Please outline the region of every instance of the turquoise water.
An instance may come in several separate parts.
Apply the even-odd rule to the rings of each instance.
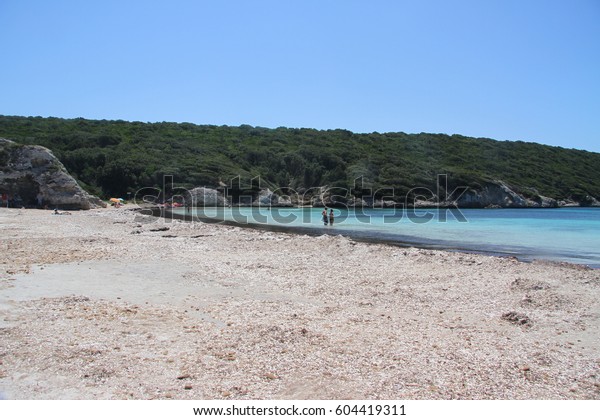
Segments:
[[[392,242],[397,244],[515,256],[523,260],[544,259],[584,264],[600,269],[600,208],[520,209],[463,209],[459,210],[439,209],[406,210],[386,209],[334,209],[335,221],[334,226],[324,226],[321,220],[321,208],[270,209],[266,208],[212,208],[191,210],[199,217],[260,225],[276,228],[294,230],[317,234],[340,234],[361,239]],[[185,210],[175,208],[174,213],[184,214]]]

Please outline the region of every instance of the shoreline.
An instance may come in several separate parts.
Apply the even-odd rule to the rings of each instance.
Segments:
[[[524,264],[509,258],[372,244],[337,236],[311,236],[174,220],[168,222],[124,209],[102,209],[57,216],[41,210],[0,211],[0,249],[0,394],[13,399],[600,399],[600,272],[579,266],[537,262]]]
[[[312,236],[317,237],[323,235],[340,236],[364,243],[388,245],[403,248],[409,248],[413,247],[421,249],[463,253],[504,258],[516,258],[519,262],[530,263],[537,261],[543,261],[556,264],[568,264],[585,267],[595,270],[600,270],[600,263],[594,264],[576,263],[559,259],[536,257],[533,250],[524,249],[520,251],[499,251],[489,247],[485,249],[475,249],[477,246],[458,245],[445,241],[427,240],[411,236],[405,236],[400,239],[395,235],[379,235],[379,237],[372,233],[359,231],[346,231],[339,233],[333,232],[331,227],[312,226],[308,227],[296,226],[284,226],[255,223],[243,223],[234,221],[213,219],[174,213],[167,208],[161,207],[150,207],[146,208],[132,209],[133,211],[148,212],[154,217],[166,219],[216,224],[247,229]]]

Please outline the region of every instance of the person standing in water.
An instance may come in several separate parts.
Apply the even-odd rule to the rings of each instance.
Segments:
[[[329,216],[329,223],[332,227],[334,223],[334,213],[333,209],[330,209]]]
[[[329,225],[328,224],[328,221],[327,208],[324,208],[323,212],[322,213],[322,219],[325,226]]]

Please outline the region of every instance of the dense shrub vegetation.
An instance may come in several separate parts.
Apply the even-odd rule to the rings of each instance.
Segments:
[[[476,187],[492,180],[502,180],[523,194],[540,194],[551,197],[581,199],[588,195],[600,197],[600,154],[531,143],[500,141],[456,135],[388,133],[357,134],[344,130],[321,131],[312,129],[284,128],[270,129],[243,125],[239,127],[204,125],[184,123],[151,123],[99,120],[0,116],[0,136],[20,143],[42,145],[51,149],[76,179],[89,191],[104,197],[120,196],[143,187],[161,186],[163,174],[173,175],[177,184],[184,187],[213,186],[237,176],[249,183],[251,178],[261,176],[263,187],[289,187],[298,191],[321,185],[352,188],[356,177],[363,177],[365,187],[394,189],[396,196],[402,196],[415,186],[427,187],[435,191],[436,174],[448,174],[450,188],[461,185]]]

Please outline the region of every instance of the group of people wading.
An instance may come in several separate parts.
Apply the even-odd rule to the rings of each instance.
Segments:
[[[322,213],[322,219],[325,226],[334,224],[334,214],[333,209],[330,209],[329,213],[328,215],[327,208],[324,208],[323,212]]]

